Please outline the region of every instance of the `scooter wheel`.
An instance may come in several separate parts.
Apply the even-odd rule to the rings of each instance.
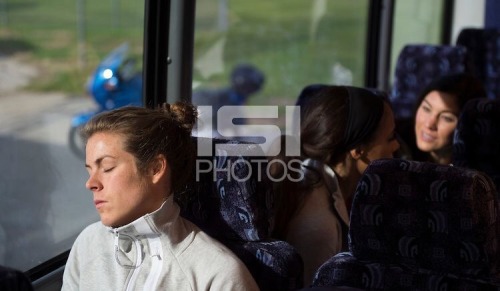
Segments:
[[[85,159],[85,146],[83,141],[80,135],[80,130],[83,126],[77,126],[75,127],[71,127],[70,129],[69,136],[69,140],[68,140],[71,151],[78,157],[82,159]]]

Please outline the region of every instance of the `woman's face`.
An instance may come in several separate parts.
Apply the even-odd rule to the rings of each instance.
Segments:
[[[374,134],[374,138],[363,147],[365,150],[363,156],[359,161],[358,170],[362,174],[370,162],[375,160],[385,158],[392,158],[395,152],[399,149],[400,145],[395,134],[395,124],[393,111],[388,104],[384,101],[384,113]]]
[[[459,108],[456,101],[456,96],[438,91],[431,91],[423,100],[417,110],[415,121],[415,130],[417,147],[422,151],[431,153],[433,155],[439,155],[447,151],[451,151],[450,147],[452,143],[453,133],[457,125],[459,112]]]
[[[135,157],[131,154],[125,151],[123,147],[123,137],[119,134],[103,132],[99,132],[92,135],[87,142],[86,151],[86,167],[89,174],[89,178],[86,183],[86,188],[93,192],[94,203],[103,224],[107,226],[116,227],[122,226],[129,223],[146,214],[157,210],[161,205],[164,199],[160,194],[155,194],[152,190],[153,178],[147,175],[141,174],[136,166]]]

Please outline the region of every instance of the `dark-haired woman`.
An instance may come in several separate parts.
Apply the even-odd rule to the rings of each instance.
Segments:
[[[310,284],[318,267],[328,259],[339,252],[347,249],[347,233],[349,222],[349,201],[363,172],[371,161],[382,158],[389,158],[400,148],[394,132],[395,126],[393,113],[385,96],[382,92],[361,88],[346,86],[323,86],[301,104],[301,124],[300,139],[301,157],[275,157],[283,160],[299,162],[301,171],[288,171],[291,178],[275,183],[276,205],[273,233],[275,237],[286,240],[298,250],[304,262],[304,285]],[[272,173],[274,177],[283,177],[283,172],[289,170],[280,166],[286,163],[273,163]]]
[[[452,160],[452,148],[453,134],[458,122],[459,117],[463,107],[468,100],[475,98],[481,98],[486,96],[485,90],[481,82],[473,76],[463,73],[458,74],[446,75],[435,80],[425,87],[420,95],[414,119],[414,136],[407,142],[414,147],[412,154],[414,160],[418,160],[429,161],[441,164],[449,164]]]

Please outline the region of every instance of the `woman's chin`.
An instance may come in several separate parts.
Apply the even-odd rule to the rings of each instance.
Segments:
[[[434,147],[431,145],[427,143],[423,142],[417,142],[417,147],[420,151],[428,153],[434,150]]]

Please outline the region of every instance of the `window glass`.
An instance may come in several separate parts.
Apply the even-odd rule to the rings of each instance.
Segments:
[[[81,150],[77,151],[82,145],[73,130],[99,109],[109,109],[134,100],[141,100],[140,92],[141,80],[134,77],[133,71],[140,71],[142,56],[144,2],[133,0],[113,0],[109,1],[89,0],[63,1],[56,0],[28,1],[2,0],[0,4],[0,170],[0,264],[26,271],[70,248],[76,236],[87,225],[98,220],[91,193],[85,187],[87,176]],[[100,62],[106,59],[107,55],[123,43],[122,52],[127,49],[127,57],[121,57],[120,51],[105,64],[112,71],[101,70],[97,79],[90,78]],[[123,96],[129,101],[117,102]]]
[[[248,104],[270,105],[285,104],[294,104],[301,89],[306,85],[313,83],[344,84],[362,85],[364,76],[366,31],[369,1],[331,0],[291,0],[286,2],[262,0],[249,1],[241,0],[197,0],[194,63],[194,91],[210,88],[220,88],[229,86],[231,70],[238,64],[245,63],[253,65],[265,74],[265,82],[261,90],[248,99]]]
[[[396,1],[394,13],[392,46],[391,53],[391,65],[390,78],[391,84],[394,76],[396,62],[402,48],[408,44],[439,44],[441,40],[444,3],[444,0],[424,0],[420,1]]]
[[[212,115],[211,126],[198,127],[197,136],[221,136],[232,138],[236,136],[259,143],[265,151],[277,134],[276,129],[262,124],[274,122],[283,131],[287,123],[284,105],[294,105],[301,90],[307,85],[320,83],[329,84],[363,86],[364,79],[366,35],[369,1],[329,0],[295,0],[279,1],[257,0],[198,0],[196,8],[195,38],[193,80],[193,104],[212,106],[210,111],[200,110],[200,116],[205,126]],[[266,111],[261,108],[244,107],[243,112],[232,111],[233,115],[251,117],[244,119],[233,119],[235,124],[247,123],[253,125],[238,128],[221,126],[221,121],[216,119],[217,110],[223,105],[280,105],[278,117],[274,120],[253,118],[273,115],[272,111]],[[229,123],[228,114],[224,114],[225,121]]]
[[[498,11],[500,8],[498,1],[484,0],[477,0],[473,2],[465,0],[455,0],[453,6],[453,22],[451,40],[454,45],[462,29],[468,28],[472,28],[495,27],[499,20],[497,16]]]

